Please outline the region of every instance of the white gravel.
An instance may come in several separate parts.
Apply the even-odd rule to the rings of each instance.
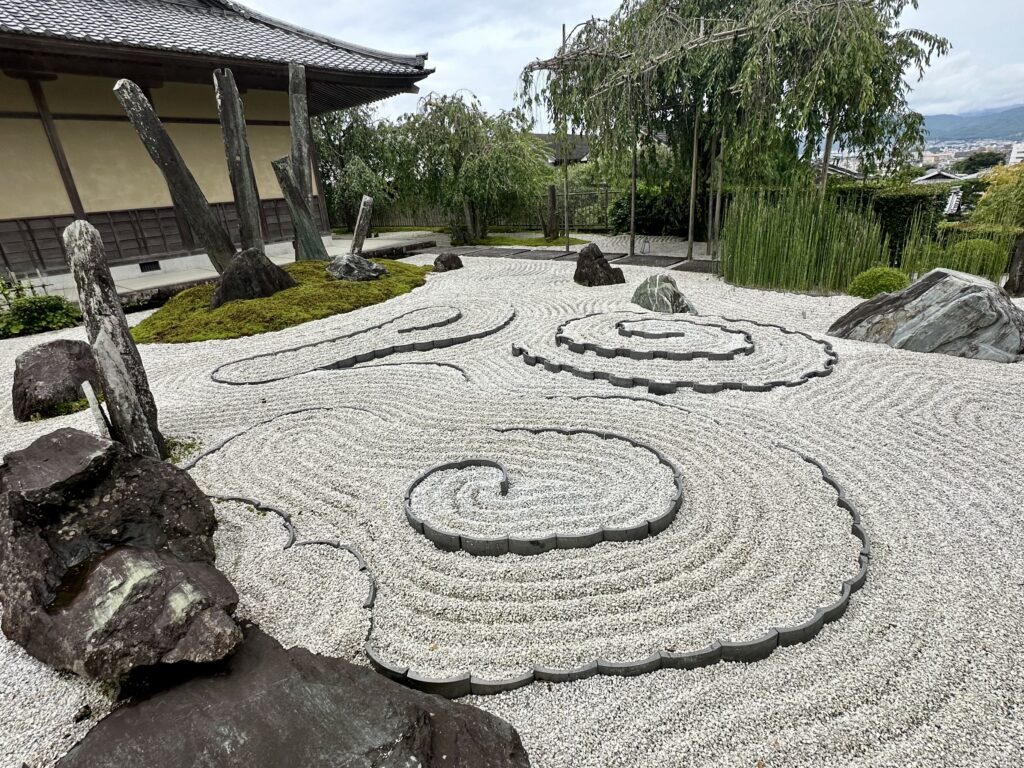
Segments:
[[[855,571],[856,542],[849,534],[849,520],[815,470],[779,444],[802,450],[822,461],[861,511],[875,552],[868,581],[842,619],[806,645],[777,650],[767,661],[561,685],[535,684],[509,694],[469,700],[506,718],[519,729],[535,766],[553,767],[735,765],[796,766],[1003,766],[1024,761],[1024,657],[1020,640],[1024,627],[1024,509],[1020,493],[1024,368],[833,341],[842,361],[830,377],[766,393],[677,394],[663,398],[528,366],[510,354],[512,343],[581,358],[552,344],[558,324],[594,312],[636,312],[628,297],[652,269],[625,267],[628,285],[585,289],[570,282],[574,264],[465,258],[466,269],[429,278],[426,287],[377,307],[250,339],[142,349],[166,434],[194,436],[207,448],[278,414],[319,407],[257,426],[198,464],[192,474],[209,493],[250,496],[292,512],[300,539],[337,539],[360,549],[379,583],[372,642],[384,657],[435,675],[465,670],[489,677],[509,676],[531,665],[565,666],[592,659],[635,660],[657,647],[696,648],[717,637],[748,638],[773,625],[804,619]],[[594,498],[615,498],[615,510],[648,511],[669,487],[657,464],[603,440],[551,464],[545,436],[493,431],[508,427],[600,429],[628,436],[661,451],[683,470],[686,501],[674,526],[650,540],[528,557],[481,558],[439,551],[405,522],[401,497],[412,478],[438,463],[475,456],[508,461],[513,490],[501,500],[489,471],[463,470],[428,487],[438,513],[485,530],[544,519],[583,525],[602,514]],[[281,524],[238,505],[220,504],[219,561],[240,588],[243,614],[262,622],[283,640],[354,659],[367,624],[365,578],[349,553],[320,547],[284,551]],[[0,756],[44,765],[66,745],[68,701],[95,688],[45,669],[0,641]],[[672,274],[705,316],[744,318],[823,336],[829,323],[857,302],[847,297],[816,298],[733,288],[708,275]],[[451,319],[444,307],[456,307],[465,317],[447,326],[401,335],[392,327],[225,369],[238,382],[306,372],[342,357],[395,344],[394,338],[445,338],[500,326],[514,308],[516,320],[492,336],[449,348],[395,355],[353,370],[309,372],[264,385],[225,386],[209,380],[214,368],[249,357],[352,334],[416,309],[422,321]],[[797,336],[740,324],[760,346],[756,371],[772,380],[813,362],[821,347]],[[88,413],[25,426],[13,423],[6,393],[0,393],[0,449],[18,448],[60,424],[91,428]],[[0,342],[0,377],[9,381],[20,342]],[[700,364],[622,360],[623,371]],[[581,499],[577,509],[558,508],[550,498]]]

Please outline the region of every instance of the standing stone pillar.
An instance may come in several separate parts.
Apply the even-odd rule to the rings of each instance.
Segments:
[[[291,156],[292,169],[297,186],[311,214],[316,210],[313,199],[311,175],[311,155],[310,142],[311,132],[308,106],[306,76],[304,66],[294,63],[289,63],[289,97],[291,136],[292,143]]]
[[[251,249],[264,250],[264,245],[260,217],[260,200],[250,154],[243,104],[230,68],[215,70],[213,77],[223,135],[229,175],[239,222],[241,245],[243,251]]]
[[[358,255],[362,254],[365,239],[367,236],[370,226],[374,199],[369,196],[363,196],[361,202],[360,208],[350,250],[351,254]]]
[[[220,273],[226,270],[235,254],[235,248],[230,236],[218,220],[210,207],[207,199],[170,138],[149,101],[136,83],[122,78],[114,87],[114,92],[151,157],[163,174],[175,206],[184,213],[193,231],[205,248],[216,270]]]
[[[65,229],[63,236],[68,265],[77,285],[80,306],[89,340],[93,348],[110,418],[111,436],[134,452],[160,459],[164,457],[163,440],[158,428],[157,409],[138,350],[132,337],[106,260],[101,238],[97,230],[86,221],[75,221]]]
[[[296,244],[296,261],[321,260],[326,261],[331,260],[313,218],[306,199],[302,194],[294,175],[294,164],[285,157],[271,162],[292,218]]]

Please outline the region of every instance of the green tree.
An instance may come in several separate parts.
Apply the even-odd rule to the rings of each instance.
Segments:
[[[526,130],[526,123],[520,114],[511,111],[488,116],[474,96],[432,94],[421,100],[417,113],[404,116],[397,125],[395,186],[401,202],[409,209],[434,204],[449,216],[455,241],[473,241],[487,236],[488,222],[500,215],[534,207],[545,186],[553,177],[543,145]]]
[[[354,228],[362,195],[374,197],[378,207],[386,204],[393,197],[392,182],[394,175],[393,127],[385,121],[377,121],[371,107],[364,106],[326,114],[313,119],[313,133],[318,151],[319,164],[332,221],[335,226]]]
[[[951,166],[951,170],[957,173],[964,174],[971,174],[1000,165],[1004,164],[1006,160],[1006,153],[995,151],[978,151],[958,161]]]
[[[1013,296],[1024,296],[1024,164],[1011,167],[996,168],[985,176],[989,184],[986,191],[968,220],[968,225],[996,228],[1012,232],[1017,238],[1008,271],[1009,276],[1004,289]]]

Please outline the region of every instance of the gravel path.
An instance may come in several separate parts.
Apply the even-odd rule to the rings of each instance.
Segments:
[[[336,540],[356,547],[377,581],[371,645],[387,660],[428,673],[511,677],[532,665],[571,666],[597,658],[633,661],[659,648],[695,649],[716,638],[749,639],[774,626],[805,619],[856,571],[858,545],[831,489],[788,446],[822,461],[860,511],[874,551],[869,578],[844,615],[809,643],[777,650],[766,661],[554,685],[540,682],[504,695],[466,699],[506,718],[520,730],[534,765],[543,768],[622,765],[908,766],[1014,765],[1023,760],[1024,632],[1024,514],[1019,487],[1024,369],[832,339],[840,360],[831,376],[765,392],[651,394],[526,365],[510,353],[513,343],[596,362],[639,377],[659,366],[749,378],[778,378],[824,362],[819,343],[746,322],[724,323],[751,334],[757,349],[728,361],[630,360],[575,353],[553,342],[559,324],[594,313],[617,313],[576,328],[582,338],[638,349],[732,349],[744,336],[703,327],[673,339],[622,338],[612,323],[639,309],[628,301],[639,281],[658,270],[625,267],[628,285],[586,289],[571,283],[573,264],[466,258],[466,270],[430,277],[426,287],[377,307],[250,339],[142,349],[167,435],[196,438],[209,453],[190,471],[207,493],[259,499],[291,514],[299,540]],[[366,575],[349,552],[325,546],[291,547],[279,517],[227,501],[219,504],[218,561],[240,589],[242,614],[261,622],[284,643],[357,660],[370,623]],[[481,557],[440,550],[406,523],[401,499],[410,482],[433,466],[472,457],[499,460],[510,471],[509,495],[498,494],[496,469],[446,470],[422,484],[413,502],[445,524],[484,534],[575,528],[646,518],[672,495],[671,473],[642,450],[604,440],[496,429],[602,429],[652,446],[680,468],[685,499],[675,524],[650,539],[530,556]],[[0,757],[45,766],[80,734],[67,724],[77,702],[98,695],[90,685],[52,673],[0,641]],[[708,275],[673,274],[706,322],[726,317],[779,325],[822,339],[829,323],[857,302],[847,297],[817,298],[733,288]],[[63,424],[91,428],[88,413],[37,424],[14,424],[7,392],[0,392],[0,450],[8,451]],[[14,356],[30,342],[0,342],[0,379],[10,381]],[[376,354],[406,340],[424,342],[424,350]],[[652,320],[633,329],[666,331],[676,324]],[[362,354],[367,360],[335,369],[330,366]]]

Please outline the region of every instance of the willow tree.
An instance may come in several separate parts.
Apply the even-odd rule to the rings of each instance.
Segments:
[[[408,208],[431,204],[441,209],[451,222],[455,240],[471,242],[486,237],[489,223],[499,216],[534,209],[537,200],[552,177],[543,145],[526,130],[526,124],[520,114],[511,111],[489,116],[474,97],[432,94],[422,99],[416,113],[402,118],[397,125],[395,185],[401,200]]]
[[[524,96],[546,106],[550,113],[567,115],[578,129],[597,139],[596,151],[621,152],[635,135],[634,125],[647,126],[649,136],[664,136],[690,175],[690,220],[694,222],[698,186],[720,189],[727,171],[735,182],[759,176],[787,155],[795,162],[801,144],[807,159],[837,143],[861,150],[873,161],[905,155],[921,141],[922,120],[907,108],[907,69],[922,71],[933,55],[947,51],[949,42],[922,31],[897,29],[900,13],[917,0],[625,0],[608,20],[589,20],[550,59],[531,63],[524,75]],[[535,81],[537,71],[550,73],[546,79]]]

